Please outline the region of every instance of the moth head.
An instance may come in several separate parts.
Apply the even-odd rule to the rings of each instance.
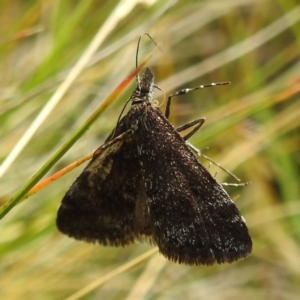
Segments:
[[[141,78],[137,77],[137,86],[136,90],[140,91],[140,93],[151,93],[153,89],[154,81],[154,75],[152,70],[146,67],[144,75]]]

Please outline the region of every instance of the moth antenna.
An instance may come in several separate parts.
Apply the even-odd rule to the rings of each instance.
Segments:
[[[147,35],[150,40],[155,44],[158,49],[162,52],[161,48],[158,45],[155,41],[151,36],[149,33],[145,32],[146,33],[141,34],[138,40],[136,54],[136,68],[138,68],[138,57],[140,45],[141,40],[144,35]],[[140,86],[140,79],[138,73],[136,77],[136,78],[138,86]]]
[[[147,35],[152,41],[160,51],[162,51],[160,47],[158,45],[150,35],[150,34],[146,32],[142,34],[141,34],[138,40],[136,54],[136,68],[138,68],[138,57],[141,40],[144,35]],[[119,122],[123,114],[126,107],[130,101],[131,99],[131,97],[128,98],[130,99],[128,99],[123,107],[117,120],[117,124],[119,124]],[[136,77],[136,79],[138,87],[140,87],[140,83],[139,74],[137,74]],[[115,127],[113,132],[112,137],[113,138],[117,127]],[[155,85],[156,88],[162,91],[162,89]]]

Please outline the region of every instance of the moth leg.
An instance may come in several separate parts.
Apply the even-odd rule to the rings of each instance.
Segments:
[[[197,148],[189,142],[187,140],[198,131],[205,121],[205,118],[200,118],[198,119],[190,122],[186,124],[180,126],[175,129],[179,132],[180,132],[189,128],[197,124],[198,124],[193,130],[184,136],[183,137],[183,138],[190,149],[194,152],[200,157],[202,156],[203,157],[207,160],[212,163],[231,176],[240,183],[240,179],[235,175],[227,169],[223,167],[218,163],[214,161],[210,158],[202,153],[200,149]],[[224,183],[223,185],[227,186],[231,185],[235,186],[246,185],[249,183],[243,184],[245,183],[238,184],[234,184]]]
[[[202,153],[201,150],[200,150],[187,141],[188,142],[186,142],[189,148],[199,156],[201,156],[210,162],[215,165],[226,173],[232,177],[238,182],[242,181],[234,174],[224,167],[207,156]],[[245,182],[247,183],[221,183],[222,185],[227,186],[244,186],[250,184],[250,182]]]
[[[190,122],[186,124],[180,126],[175,129],[179,132],[190,128],[197,124],[199,124],[196,127],[191,130],[191,132],[190,132],[184,136],[183,137],[184,140],[187,140],[193,135],[197,132],[204,123],[205,122],[205,118],[204,117]]]
[[[235,179],[236,181],[240,182],[241,180],[234,174],[227,169],[223,167],[218,163],[214,161],[210,158],[202,153],[200,149],[197,148],[189,142],[187,140],[198,131],[205,121],[205,118],[200,118],[198,119],[190,122],[186,124],[180,126],[175,129],[179,132],[180,132],[189,128],[197,124],[198,124],[193,130],[184,136],[183,137],[183,138],[190,149],[194,152],[200,157],[202,156],[204,158],[215,165]],[[244,186],[250,184],[247,182],[245,183],[222,183],[222,185],[227,186]]]
[[[165,112],[165,116],[168,120],[169,119],[170,111],[171,101],[173,97],[183,95],[188,93],[191,91],[192,91],[204,88],[215,86],[225,85],[229,85],[231,83],[229,82],[219,82],[215,83],[212,83],[204,85],[196,86],[198,87],[182,89],[168,96],[168,98]]]
[[[235,175],[227,169],[223,167],[218,163],[214,161],[210,158],[202,153],[200,149],[197,148],[189,142],[187,140],[198,131],[205,121],[205,118],[200,118],[198,119],[190,122],[186,124],[180,126],[175,129],[179,132],[180,132],[189,128],[197,124],[198,124],[193,130],[184,136],[183,137],[183,138],[190,149],[194,152],[199,156],[201,156],[218,167],[225,172],[231,176],[237,181],[240,182],[240,179]],[[249,184],[248,182],[246,183],[236,183],[238,184],[232,183],[222,183],[222,185],[227,186],[244,186]]]

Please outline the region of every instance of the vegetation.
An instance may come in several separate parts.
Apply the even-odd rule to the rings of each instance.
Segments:
[[[246,299],[298,299],[300,292],[300,203],[299,179],[300,69],[300,8],[295,0],[177,1],[150,0],[96,1],[88,0],[70,1],[17,1],[0,1],[0,63],[1,69],[0,146],[0,204],[4,205],[34,183],[33,175],[40,172],[45,178],[99,147],[114,127],[123,105],[134,87],[135,82],[109,105],[103,105],[98,117],[84,134],[79,129],[121,82],[134,70],[137,39],[144,32],[149,32],[163,51],[156,50],[147,65],[155,71],[157,84],[168,94],[183,88],[218,81],[231,81],[232,85],[199,90],[177,98],[172,102],[171,121],[176,126],[203,116],[207,119],[199,133],[191,137],[191,142],[208,156],[233,172],[245,182],[252,181],[251,186],[226,188],[247,220],[254,244],[253,254],[246,259],[235,263],[205,267],[192,267],[171,263],[156,253],[152,246],[135,244],[125,248],[112,248],[75,241],[59,233],[55,225],[56,212],[62,197],[84,166],[79,167],[19,204],[13,204],[10,211],[2,209],[0,248],[0,299]],[[141,63],[156,47],[149,39],[143,38],[138,59]],[[210,169],[220,182],[235,182],[232,178],[214,165]],[[74,134],[76,143],[59,153],[61,157],[57,162],[52,158]],[[20,147],[34,121],[37,126],[29,140]],[[8,163],[16,148],[20,151],[13,161]],[[162,103],[164,94],[157,92],[156,97]],[[58,101],[53,105],[53,94]],[[209,162],[203,159],[203,164],[208,166]]]

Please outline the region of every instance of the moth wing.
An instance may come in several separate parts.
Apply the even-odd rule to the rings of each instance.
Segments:
[[[209,173],[190,150],[180,135],[163,115],[153,107],[148,106],[140,123],[136,135],[140,165],[144,180],[150,214],[150,219],[153,235],[161,253],[170,260],[193,265],[231,262],[246,256],[251,252],[252,242],[246,225],[237,208],[224,189]]]
[[[136,153],[131,136],[119,140],[94,157],[70,188],[63,199],[57,215],[57,226],[60,231],[71,237],[89,242],[97,242],[104,245],[121,246],[131,243],[136,239],[146,239],[151,240],[151,232],[149,222],[148,212],[146,204],[146,197]]]

